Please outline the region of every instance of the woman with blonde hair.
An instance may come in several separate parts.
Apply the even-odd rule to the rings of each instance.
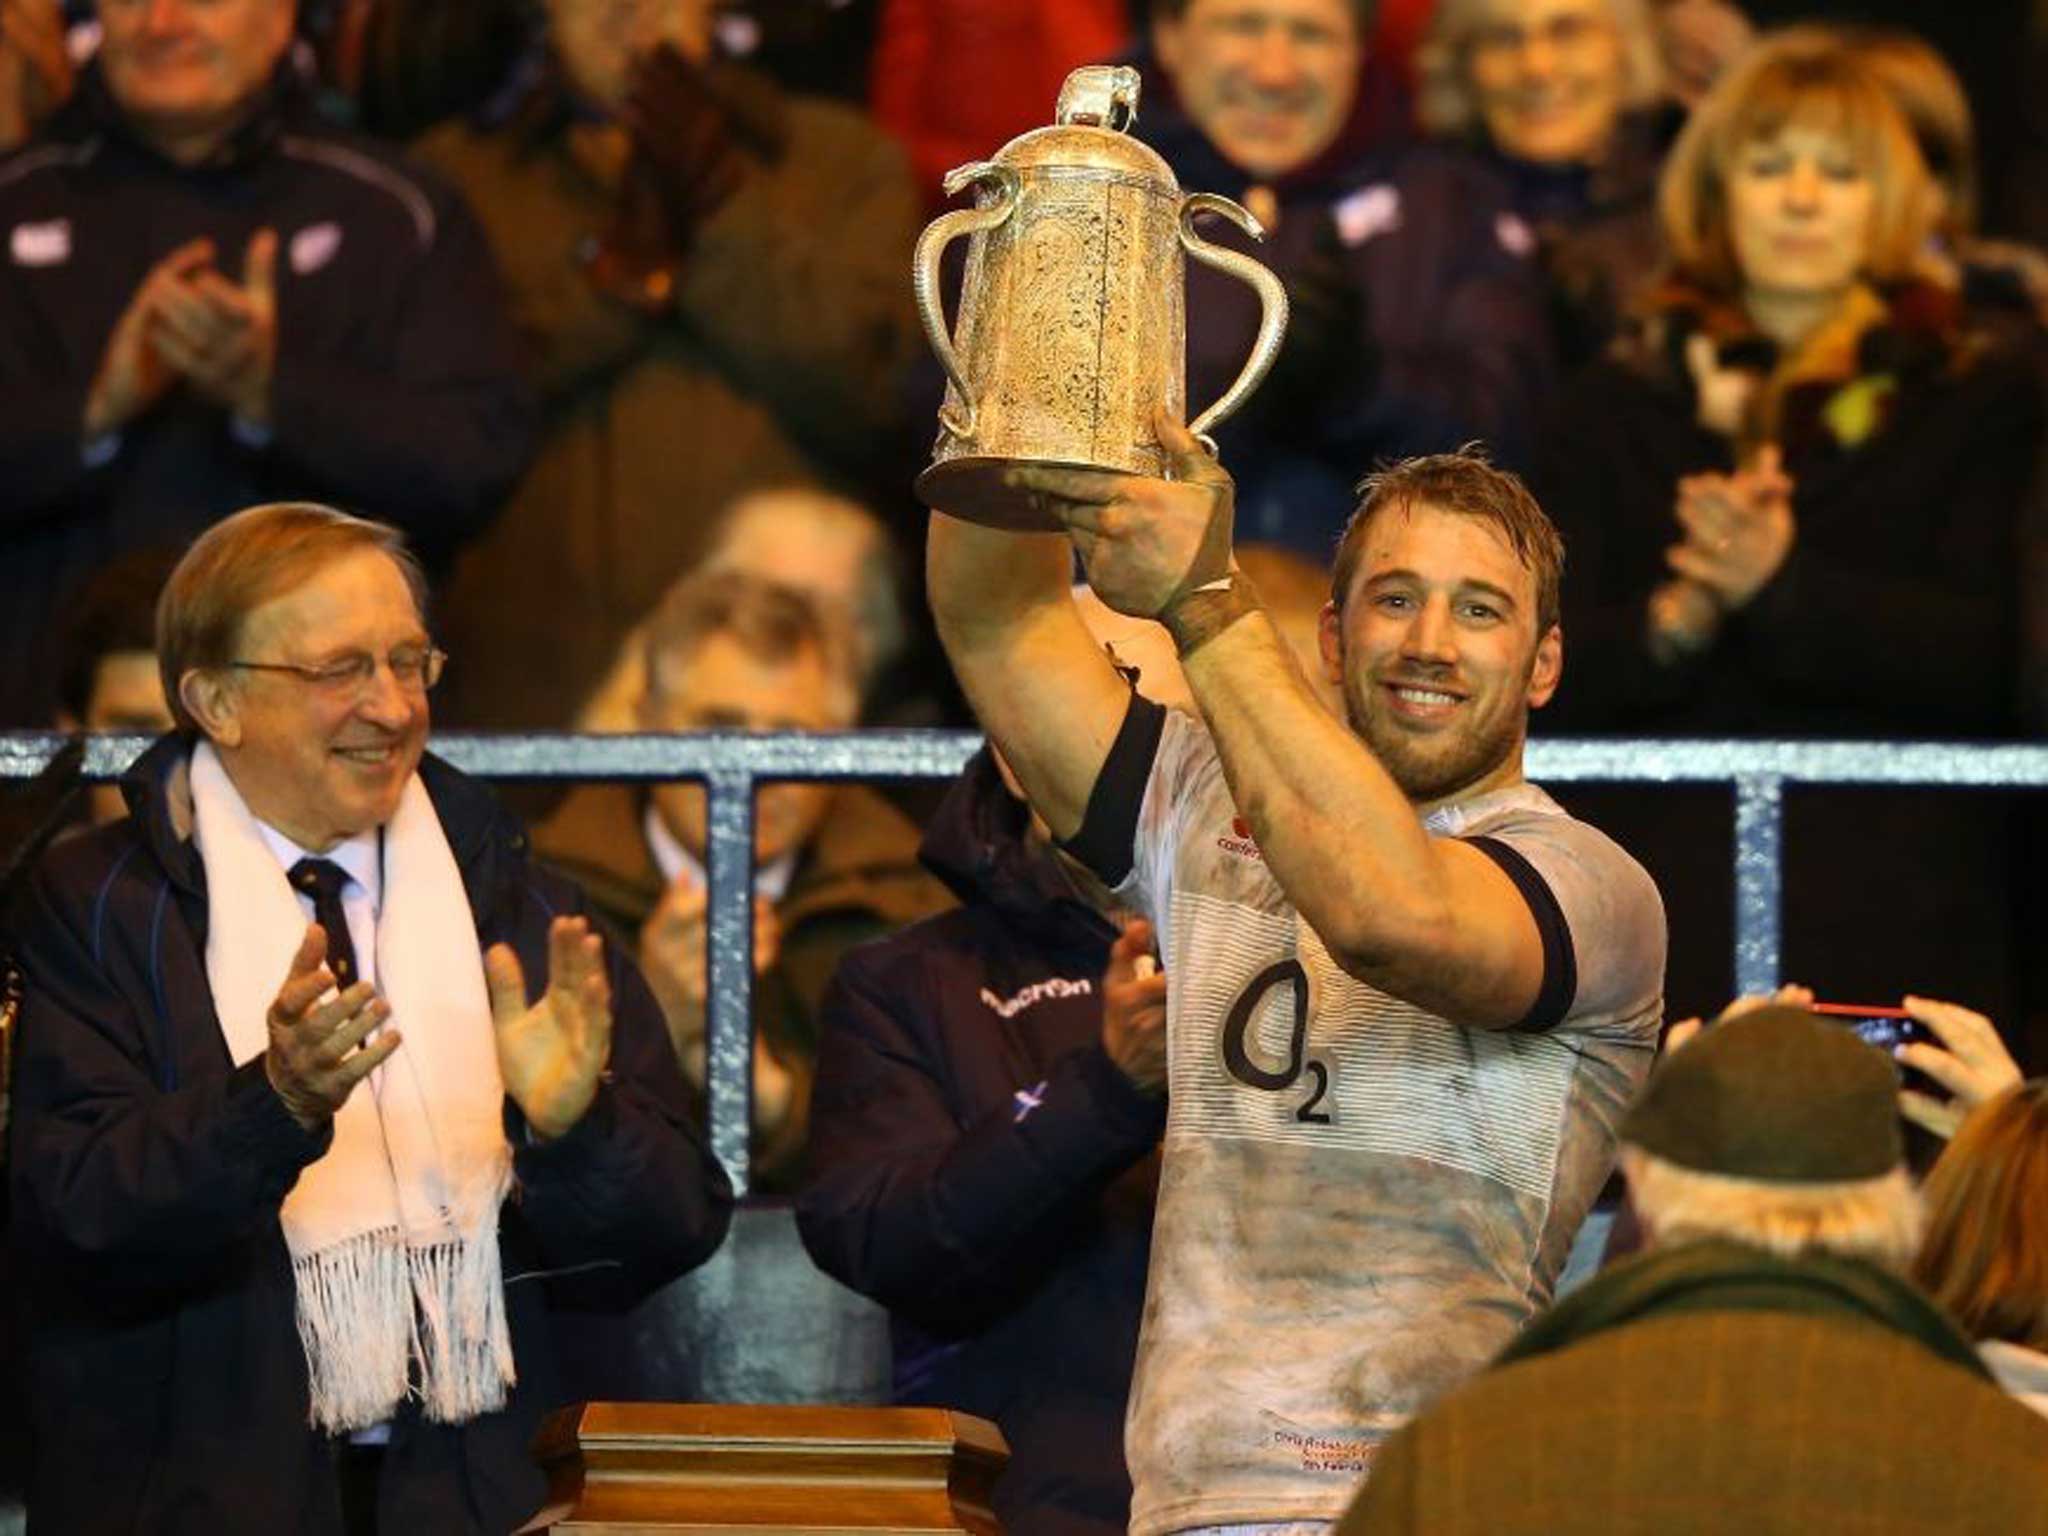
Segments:
[[[2021,513],[2032,488],[2044,407],[2030,345],[1976,329],[1954,290],[1929,282],[1921,259],[1938,202],[1911,128],[1869,62],[1834,36],[1803,31],[1767,38],[1721,77],[1681,134],[1661,180],[1660,215],[1672,268],[1645,298],[1635,328],[1567,393],[1536,480],[1572,551],[1564,624],[1574,660],[1550,727],[1641,736],[1996,737],[2013,733],[2020,601],[2015,565]],[[1929,975],[1975,1007],[2006,1017],[2017,1011],[2013,840],[2004,804],[1874,791],[1793,798],[1786,808],[1783,967],[1834,1000],[1896,997]],[[1583,806],[1659,875],[1674,938],[1667,994],[1674,1011],[1695,1012],[1730,990],[1731,899],[1726,798],[1603,794]]]
[[[2017,1084],[1969,1115],[1932,1171],[1922,1191],[1928,1221],[1912,1277],[1965,1328],[2006,1391],[2048,1416],[2048,1078]]]

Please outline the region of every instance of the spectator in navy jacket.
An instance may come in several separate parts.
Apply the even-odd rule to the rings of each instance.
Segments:
[[[994,1419],[1012,1446],[1012,1462],[996,1490],[996,1512],[1011,1533],[1122,1533],[1131,1493],[1122,1453],[1122,1427],[1145,1288],[1158,1144],[1164,1123],[1163,977],[1136,977],[1145,925],[1119,940],[1102,888],[1058,852],[984,750],[953,789],[926,838],[922,856],[964,904],[849,954],[826,1000],[811,1129],[814,1178],[797,1207],[803,1241],[821,1268],[892,1309],[896,1400],[950,1406]]]
[[[1379,458],[1440,451],[1482,438],[1506,464],[1524,459],[1549,365],[1545,289],[1533,260],[1534,242],[1494,172],[1462,149],[1428,145],[1403,152],[1373,149],[1373,114],[1358,90],[1374,6],[1361,0],[1155,0],[1137,134],[1165,157],[1184,190],[1218,192],[1244,203],[1268,230],[1258,245],[1211,219],[1203,236],[1250,252],[1282,276],[1296,307],[1287,350],[1274,376],[1218,438],[1238,480],[1238,536],[1327,559],[1354,501],[1352,486]],[[1223,393],[1249,354],[1257,325],[1257,297],[1241,282],[1192,263],[1187,276],[1188,408],[1198,413]]]
[[[53,598],[113,555],[145,544],[180,544],[235,508],[257,501],[305,497],[360,506],[405,528],[432,564],[487,518],[523,464],[533,416],[490,258],[471,216],[450,191],[371,143],[322,125],[289,58],[294,0],[101,0],[102,45],[72,99],[34,140],[0,164],[0,225],[8,263],[0,300],[0,648],[0,722],[40,723],[50,710],[47,627]]]
[[[1445,0],[1433,11],[1428,39],[1418,54],[1419,116],[1429,132],[1471,144],[1504,178],[1516,210],[1536,234],[1551,286],[1561,366],[1566,372],[1597,356],[1611,338],[1634,291],[1666,259],[1655,211],[1656,178],[1669,142],[1681,123],[1676,109],[1665,97],[1657,25],[1648,0]]]

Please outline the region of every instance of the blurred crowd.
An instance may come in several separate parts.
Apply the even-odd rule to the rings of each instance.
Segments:
[[[17,727],[59,722],[71,615],[109,564],[168,552],[238,505],[300,496],[369,511],[406,530],[434,578],[435,632],[453,657],[436,711],[451,728],[623,727],[642,715],[644,627],[672,584],[715,565],[754,569],[846,608],[861,656],[852,725],[966,722],[922,611],[920,513],[908,495],[943,385],[910,303],[907,251],[946,171],[1048,121],[1062,75],[1086,60],[1128,60],[1144,77],[1135,131],[1188,187],[1238,199],[1266,226],[1262,243],[1225,231],[1284,278],[1295,313],[1276,371],[1219,436],[1239,488],[1239,538],[1325,565],[1360,475],[1379,460],[1478,442],[1529,479],[1566,536],[1572,681],[1537,729],[1562,734],[2009,739],[2048,719],[2048,619],[2037,494],[2039,312],[2048,299],[2022,79],[2042,51],[2037,17],[1949,23],[1899,6],[1900,26],[1830,23],[1826,7],[1583,0],[1568,4],[1009,5],[405,0],[104,7],[8,0],[0,49],[0,132],[19,147],[0,176],[12,277],[0,299],[3,718]],[[2022,936],[2041,917],[2039,817],[2016,803],[1865,794],[1790,804],[1788,966],[1839,991],[1892,996],[1936,964],[2000,1018],[2038,1017],[2047,988]],[[1732,984],[1727,796],[1684,789],[1571,797],[1641,855],[1675,902],[1674,1004],[1705,1009]],[[1187,399],[1215,400],[1250,350],[1258,305],[1234,278],[1190,267]]]
[[[1476,442],[1523,478],[1563,535],[1565,684],[1531,726],[1538,736],[2007,741],[2048,730],[2047,8],[2017,0],[1957,5],[1635,0],[0,0],[0,728],[159,733],[175,725],[156,656],[158,594],[190,541],[251,503],[323,502],[401,529],[425,571],[438,728],[631,732],[972,724],[925,609],[924,512],[911,497],[946,383],[913,307],[910,252],[951,171],[1046,123],[1070,69],[1115,60],[1143,79],[1133,132],[1192,190],[1242,203],[1265,234],[1210,233],[1279,274],[1294,316],[1272,376],[1219,432],[1243,564],[1312,675],[1334,550],[1368,469]],[[1005,1419],[1018,1457],[1006,1514],[1018,1531],[1118,1529],[1128,1489],[1115,1448],[1141,1302],[1160,1123],[1137,1038],[1103,1009],[1151,1007],[1110,891],[1051,842],[1000,757],[985,756],[941,798],[904,786],[773,785],[756,807],[754,1191],[794,1199],[819,1265],[893,1310],[899,1394]],[[1783,968],[1828,1000],[1909,1005],[1930,1035],[1903,1055],[1941,1090],[1903,1101],[1913,1133],[1875,1169],[1926,1166],[1927,1236],[1875,1249],[1893,1322],[1931,1296],[2013,1390],[2048,1412],[2048,1120],[2034,1069],[2048,1068],[2048,817],[2036,795],[1797,789],[1786,806]],[[581,884],[606,931],[639,961],[699,1113],[705,1091],[705,814],[701,789],[682,784],[523,791],[535,855]],[[1569,786],[1557,797],[1640,859],[1668,910],[1667,1015],[1711,1015],[1734,992],[1732,806],[1726,789]],[[1224,273],[1188,269],[1187,401],[1199,408],[1229,387],[1260,326],[1256,297]],[[1437,1514],[1426,1456],[1539,1401],[1506,1397],[1413,1442],[1369,1529],[1509,1529]],[[955,1137],[1011,1110],[1016,1075],[1043,1089],[1066,1073],[1093,1109],[1029,1147]],[[1093,630],[1149,698],[1186,708],[1171,641],[1083,596]],[[125,814],[106,788],[6,807],[17,854]],[[1025,1391],[1047,1330],[1081,1315],[1084,1367]],[[1626,1171],[1638,1196],[1692,1154],[1651,1125]],[[1741,1226],[1689,1226],[1640,1211],[1650,1241],[1747,1239]],[[986,1004],[1016,1024],[996,1054],[966,1021]],[[1816,1153],[1814,1180],[1869,1178]]]

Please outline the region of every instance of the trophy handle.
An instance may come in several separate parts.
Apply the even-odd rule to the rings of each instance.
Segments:
[[[1289,314],[1289,301],[1283,284],[1266,266],[1244,254],[1206,242],[1193,231],[1193,220],[1203,212],[1221,215],[1256,240],[1264,240],[1264,229],[1250,212],[1231,199],[1213,193],[1195,193],[1183,199],[1178,220],[1180,241],[1190,256],[1201,263],[1249,284],[1259,295],[1262,311],[1260,327],[1250,355],[1237,378],[1218,400],[1191,422],[1190,430],[1214,455],[1216,446],[1206,433],[1233,414],[1266,377],[1279,353]]]
[[[957,439],[971,437],[976,427],[976,407],[947,326],[939,294],[940,264],[944,249],[954,238],[997,228],[1007,220],[1016,206],[1021,183],[1015,169],[992,162],[974,162],[954,169],[944,178],[943,189],[950,196],[975,183],[993,183],[994,195],[970,209],[958,209],[941,215],[923,231],[914,250],[913,285],[918,312],[927,338],[954,389],[961,407],[957,414],[950,404],[940,406],[940,425]]]

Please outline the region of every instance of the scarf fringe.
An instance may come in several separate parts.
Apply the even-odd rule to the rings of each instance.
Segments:
[[[298,1327],[308,1367],[311,1425],[328,1433],[346,1433],[384,1421],[407,1390],[410,1295],[402,1237],[396,1226],[372,1229],[318,1251],[293,1258]]]
[[[375,947],[377,981],[408,1041],[404,1050],[339,1108],[328,1152],[303,1169],[277,1216],[293,1262],[297,1325],[307,1365],[310,1424],[323,1431],[345,1433],[383,1423],[413,1393],[433,1421],[462,1421],[502,1406],[515,1377],[497,1243],[497,1213],[511,1185],[511,1152],[503,1137],[504,1096],[474,914],[429,794],[415,775],[381,834],[384,886]],[[224,1039],[237,1066],[256,1059],[268,1045],[267,1015],[291,955],[304,938],[307,918],[257,820],[209,743],[201,742],[189,761],[194,833],[210,892],[205,961]]]
[[[419,1366],[419,1394],[426,1417],[433,1422],[460,1423],[503,1407],[507,1389],[517,1381],[510,1339],[496,1227],[498,1210],[509,1179],[509,1157],[501,1165],[495,1187],[474,1216],[458,1225],[453,1238],[408,1250],[413,1303],[410,1349]]]
[[[501,1408],[517,1378],[504,1295],[496,1223],[501,1190],[449,1236],[424,1245],[408,1245],[397,1227],[375,1229],[294,1261],[298,1327],[309,1368],[310,1423],[324,1433],[345,1434],[389,1420],[409,1392],[421,1402],[427,1420],[459,1424]],[[409,1383],[411,1362],[417,1362],[418,1386]]]

